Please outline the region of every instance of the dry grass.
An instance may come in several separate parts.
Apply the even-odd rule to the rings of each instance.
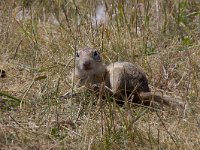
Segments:
[[[91,22],[96,8],[101,3],[91,0],[74,0],[69,1],[61,0],[42,1],[38,0],[22,0],[13,1],[0,0],[0,46],[0,69],[6,70],[6,78],[0,78],[0,149],[127,149],[199,149],[200,145],[200,65],[200,4],[198,0],[179,0],[161,1],[155,0],[149,1],[137,0],[117,1],[103,0],[107,13],[104,17],[107,21],[96,26]],[[187,116],[183,119],[175,112],[168,110],[163,111],[150,110],[144,107],[132,106],[128,109],[121,108],[109,100],[101,100],[85,90],[79,98],[60,100],[60,96],[72,87],[71,74],[73,66],[72,59],[76,48],[86,46],[98,48],[102,53],[105,63],[109,63],[119,60],[125,60],[138,64],[143,67],[148,76],[149,81],[153,89],[158,89],[175,96],[181,96],[189,105]]]

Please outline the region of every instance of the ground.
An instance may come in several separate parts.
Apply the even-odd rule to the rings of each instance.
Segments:
[[[200,64],[200,2],[196,0],[181,0],[169,1],[159,0],[145,1],[141,0],[137,1],[116,1],[106,0],[102,2],[89,0],[75,0],[68,1],[62,0],[42,1],[38,0],[14,1],[1,0],[0,5],[0,69],[5,71],[6,76],[0,77],[0,149],[128,149],[199,149],[200,145]],[[74,54],[75,50],[82,47],[95,47],[101,52],[105,64],[121,60],[131,62],[141,66],[147,75],[152,90],[159,90],[166,94],[179,98],[188,103],[187,114],[183,116],[174,110],[168,108],[156,110],[132,104],[128,107],[120,107],[109,99],[101,99],[86,90],[78,97],[67,99],[60,99],[61,95],[70,90],[73,86],[72,78]]]

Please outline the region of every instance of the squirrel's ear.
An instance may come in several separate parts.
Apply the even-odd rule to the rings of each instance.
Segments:
[[[0,76],[1,78],[5,78],[6,76],[6,72],[5,71],[0,69]]]

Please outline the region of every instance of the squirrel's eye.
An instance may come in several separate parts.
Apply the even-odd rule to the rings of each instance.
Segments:
[[[96,51],[94,51],[93,58],[96,60],[100,60],[100,54]]]
[[[76,57],[79,57],[78,51],[76,54]]]

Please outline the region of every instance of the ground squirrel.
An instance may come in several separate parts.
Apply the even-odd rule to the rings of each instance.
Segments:
[[[185,103],[180,101],[176,101],[176,100],[169,96],[164,96],[155,92],[151,92],[149,87],[147,78],[145,74],[141,68],[131,63],[127,62],[116,62],[112,63],[106,67],[103,63],[100,54],[96,49],[90,48],[79,49],[76,53],[75,68],[75,77],[78,81],[75,87],[79,87],[83,85],[86,86],[94,85],[98,85],[104,82],[106,89],[119,99],[123,100],[125,96],[129,97],[134,102],[146,105],[150,105],[152,101],[169,106],[175,108],[179,108],[185,110]]]

